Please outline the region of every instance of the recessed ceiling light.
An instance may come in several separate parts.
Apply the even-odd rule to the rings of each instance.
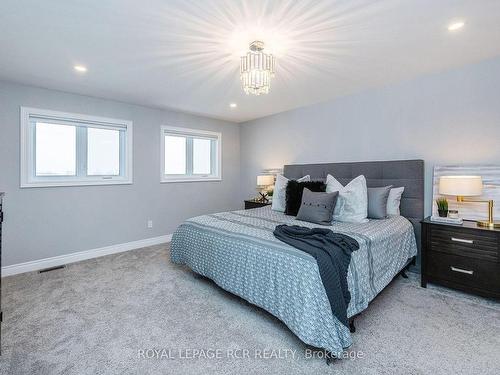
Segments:
[[[235,103],[230,103],[229,107],[230,105],[230,108],[236,108],[237,106],[237,104]]]
[[[462,28],[465,24],[463,21],[459,21],[457,22],[452,23],[448,26],[448,30],[451,31],[455,31]]]
[[[81,65],[75,65],[74,68],[76,71],[82,73],[87,72],[87,68],[85,66]]]

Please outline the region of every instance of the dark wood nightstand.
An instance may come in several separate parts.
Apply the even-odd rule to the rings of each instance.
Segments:
[[[264,202],[252,199],[248,200],[243,201],[245,205],[245,209],[250,209],[262,207],[269,205],[271,205],[271,202]]]
[[[438,284],[487,297],[500,299],[500,229],[491,229],[480,227],[473,221],[464,221],[463,225],[446,224],[433,222],[428,218],[422,221],[422,257],[421,286],[426,288],[427,282]]]

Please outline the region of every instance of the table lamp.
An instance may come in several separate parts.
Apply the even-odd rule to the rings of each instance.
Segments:
[[[267,194],[267,193],[272,185],[274,185],[274,176],[272,175],[260,175],[258,176],[257,177],[257,189],[259,192],[260,196],[258,199],[259,201],[266,202],[268,201]]]
[[[477,225],[483,227],[496,228],[500,227],[500,222],[495,222],[493,218],[493,210],[494,200],[469,200],[465,197],[476,196],[481,196],[483,188],[482,177],[480,176],[441,176],[439,182],[439,194],[444,195],[452,195],[456,196],[457,202],[464,203],[488,203],[488,220],[477,221]]]

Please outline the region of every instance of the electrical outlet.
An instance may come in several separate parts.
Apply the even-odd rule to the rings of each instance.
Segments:
[[[149,219],[148,218],[147,224],[147,228],[153,228],[153,221]]]

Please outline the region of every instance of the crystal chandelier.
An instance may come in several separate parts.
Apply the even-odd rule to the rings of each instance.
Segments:
[[[275,69],[275,59],[273,55],[262,52],[264,48],[264,43],[261,41],[253,41],[250,45],[250,50],[246,55],[241,57],[240,66],[240,75],[244,90],[246,94],[251,94],[258,95],[269,93],[271,77],[274,77]]]

